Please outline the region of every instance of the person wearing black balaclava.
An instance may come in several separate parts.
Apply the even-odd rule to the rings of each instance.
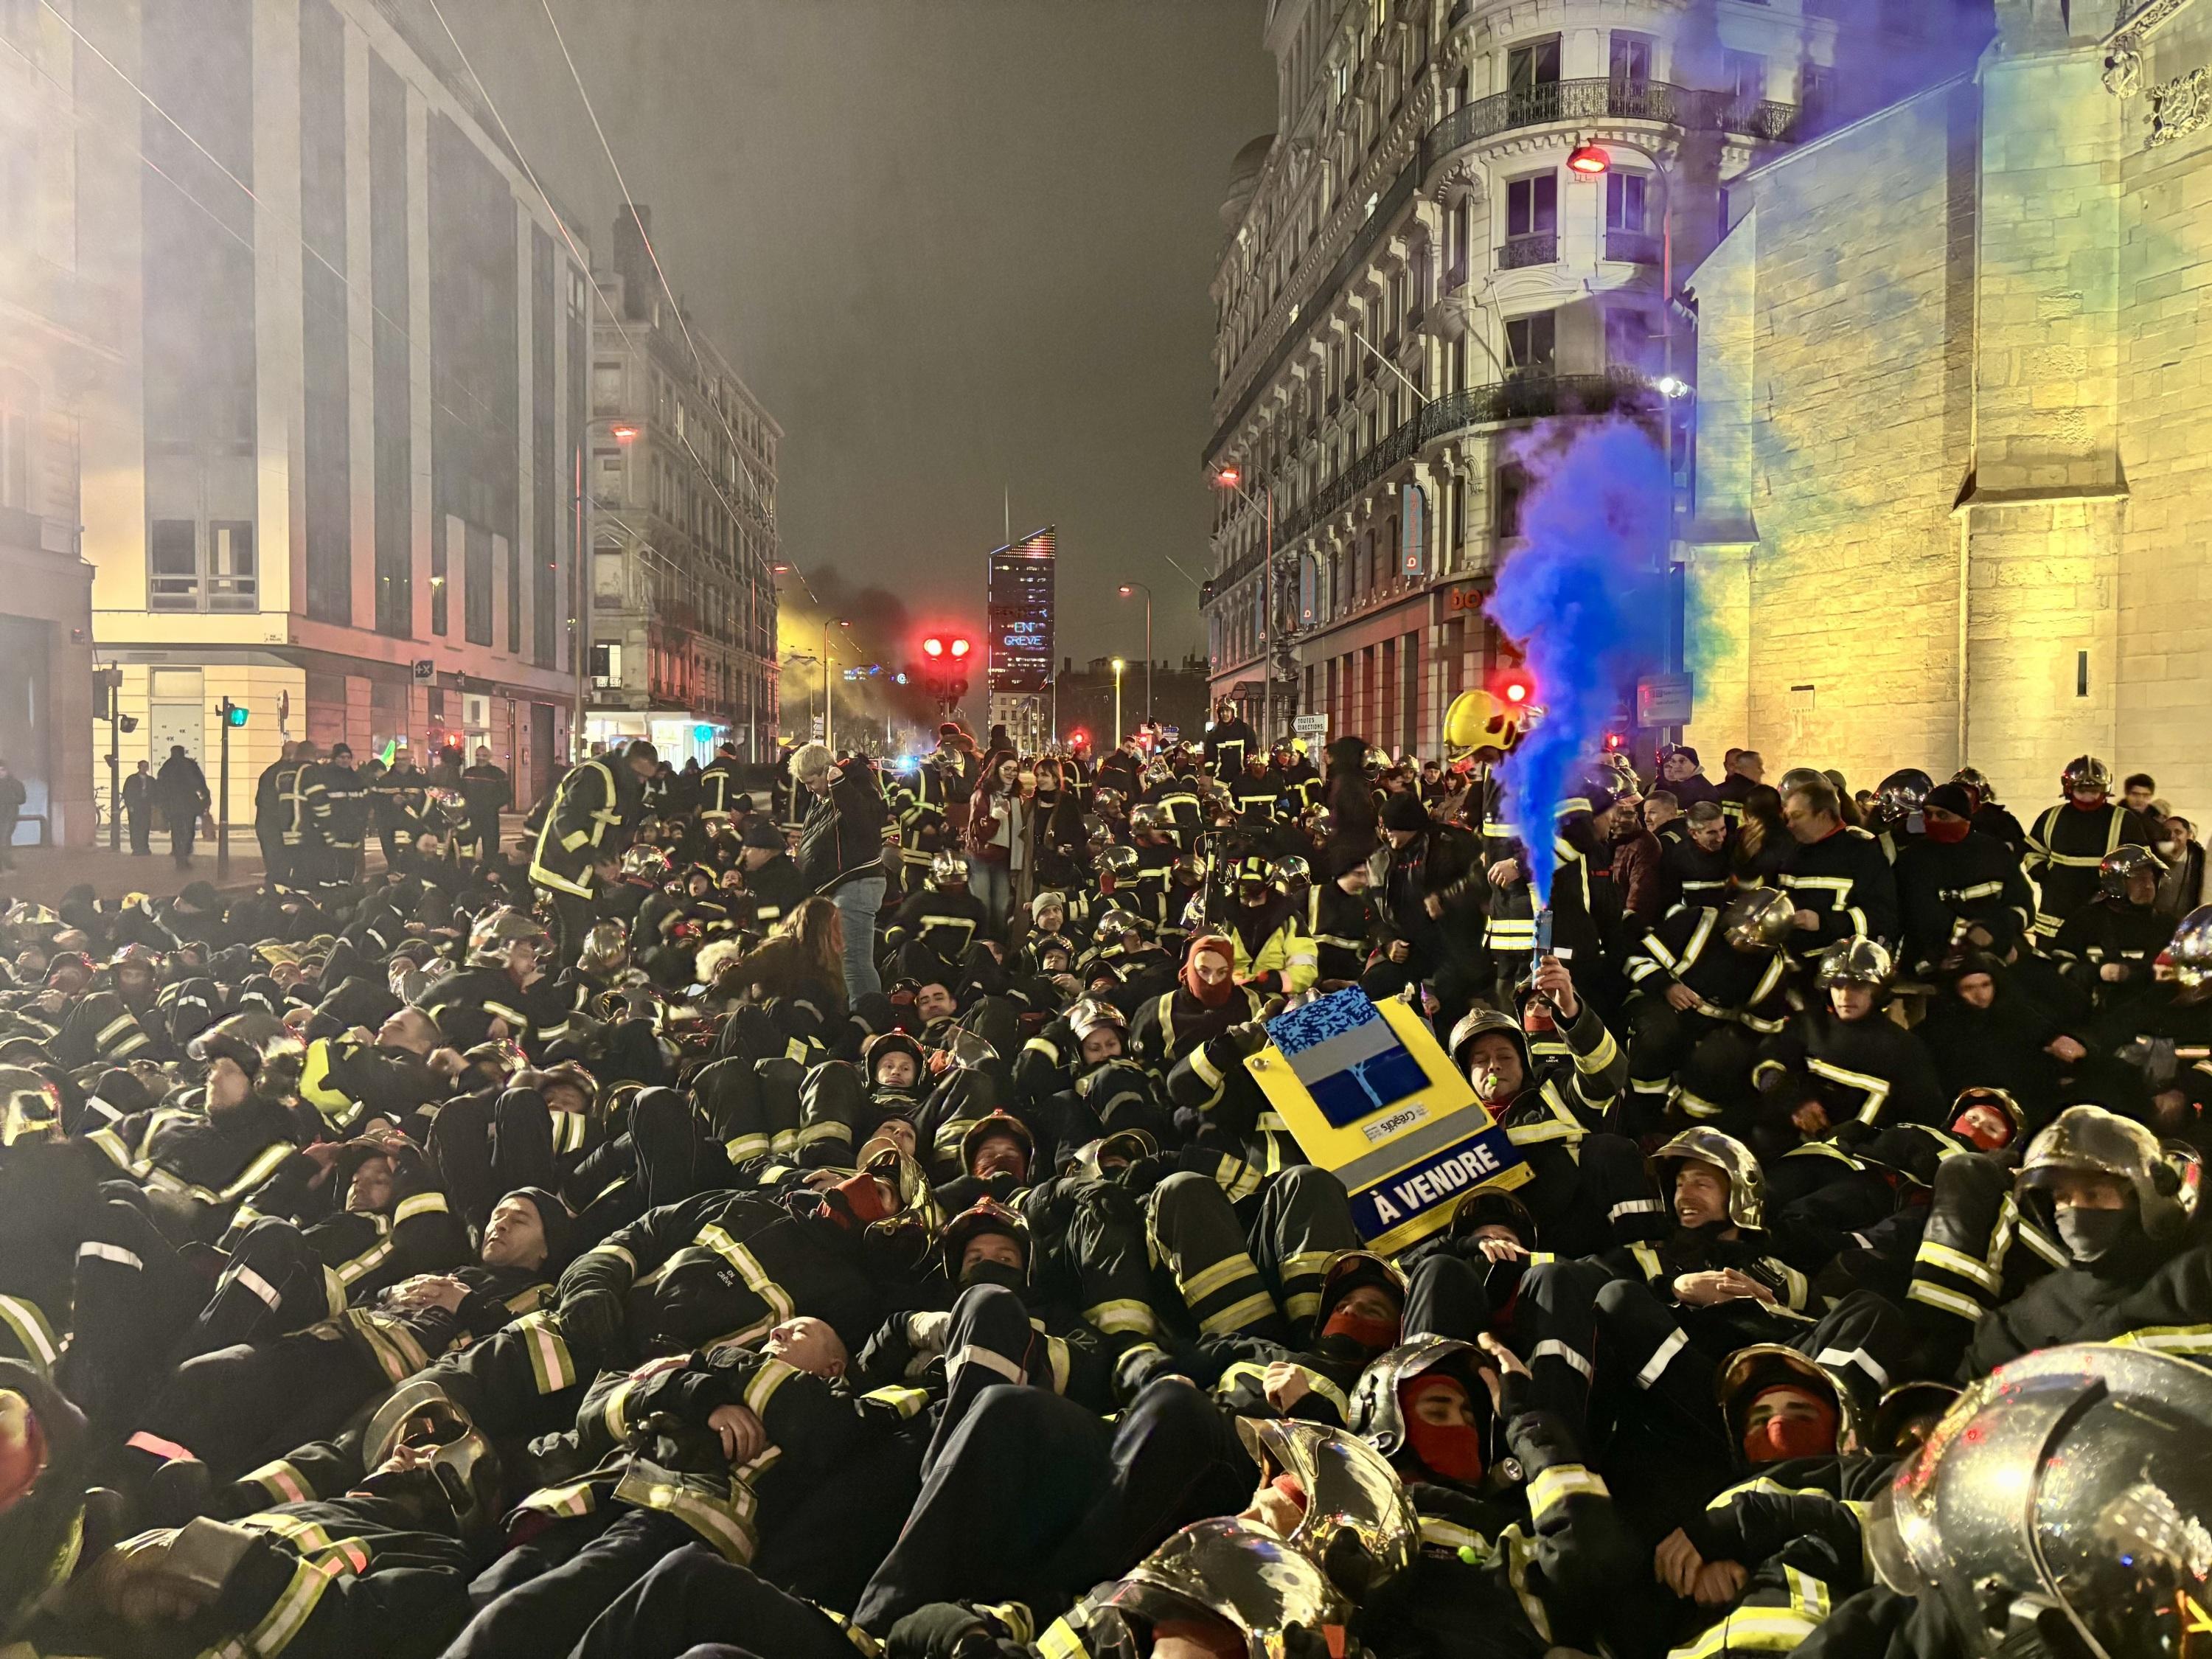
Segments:
[[[2136,1331],[2212,1324],[2212,1252],[2207,1252],[2206,1218],[2191,1214],[2180,1200],[2181,1178],[2148,1127],[2099,1107],[2086,1105],[2069,1108],[2030,1144],[2015,1188],[2021,1213],[2061,1243],[2070,1261],[1980,1317],[1959,1373],[1966,1381],[2034,1349],[2064,1342],[2109,1340]]]
[[[1917,973],[1926,975],[1966,951],[1984,951],[2001,958],[2009,956],[2032,921],[2034,900],[2015,854],[2002,842],[1974,829],[1972,796],[1963,784],[1949,781],[1929,789],[1921,807],[1923,835],[1899,835],[1893,870],[1902,922],[1901,960]]]

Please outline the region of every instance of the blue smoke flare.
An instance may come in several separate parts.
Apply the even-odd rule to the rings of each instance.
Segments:
[[[1575,430],[1564,442],[1540,429],[1516,453],[1534,482],[1521,514],[1523,544],[1506,562],[1485,610],[1524,653],[1542,712],[1499,771],[1527,854],[1530,882],[1539,904],[1548,904],[1557,860],[1552,828],[1559,803],[1577,792],[1583,771],[1600,749],[1607,721],[1632,690],[1633,678],[1664,661],[1668,485],[1664,459],[1653,437],[1632,422],[1616,418]]]

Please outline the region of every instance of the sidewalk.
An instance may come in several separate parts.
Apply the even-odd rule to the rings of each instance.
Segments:
[[[263,879],[263,859],[249,829],[234,828],[228,873],[218,884],[213,842],[199,839],[189,867],[179,868],[170,854],[167,834],[158,831],[152,838],[150,856],[136,856],[130,851],[127,833],[122,852],[110,852],[104,838],[96,848],[15,848],[9,849],[15,869],[0,872],[0,896],[55,906],[73,886],[89,884],[97,896],[112,902],[135,891],[155,898],[173,896],[191,882],[205,880],[228,890],[249,890]],[[381,847],[373,832],[365,848],[363,868],[367,873],[380,873],[386,866]],[[521,815],[507,814],[501,819],[501,843],[511,848],[521,831]]]

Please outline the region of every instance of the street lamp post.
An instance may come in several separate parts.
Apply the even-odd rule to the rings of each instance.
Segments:
[[[1126,665],[1124,659],[1117,657],[1111,659],[1111,666],[1114,676],[1115,710],[1115,739],[1117,748],[1123,736],[1121,692],[1123,672]]]
[[[1652,164],[1660,185],[1662,377],[1657,387],[1670,404],[1684,389],[1674,374],[1672,308],[1671,173],[1665,162],[1652,149],[1635,140],[1616,137],[1606,141],[1640,154]],[[1568,168],[1580,177],[1594,180],[1607,174],[1612,160],[1606,146],[1593,143],[1578,143],[1568,156]],[[1665,456],[1669,482],[1668,520],[1671,545],[1674,510],[1674,418],[1671,409],[1668,410],[1664,431]]]
[[[639,428],[635,423],[616,417],[604,416],[588,418],[576,444],[574,484],[574,621],[572,626],[572,647],[575,678],[571,762],[581,761],[585,751],[590,648],[589,592],[586,573],[589,552],[584,535],[584,454],[592,432],[604,424],[620,445],[627,447],[638,436]]]
[[[1152,592],[1148,585],[1142,582],[1122,583],[1119,590],[1120,597],[1130,598],[1134,591],[1141,591],[1145,598],[1146,653],[1146,719],[1148,725],[1153,718],[1152,678],[1153,675]]]
[[[1276,612],[1273,550],[1273,492],[1271,481],[1263,486],[1264,501],[1255,498],[1242,485],[1242,473],[1234,466],[1221,466],[1213,474],[1216,484],[1232,489],[1249,505],[1262,507],[1264,517],[1264,559],[1262,635],[1266,641],[1263,670],[1262,725],[1272,728],[1275,674],[1273,660],[1277,645]]]
[[[853,624],[848,618],[834,617],[825,620],[823,629],[822,664],[823,694],[823,743],[834,750],[834,683],[831,672],[833,659],[829,643],[832,627],[849,629]]]

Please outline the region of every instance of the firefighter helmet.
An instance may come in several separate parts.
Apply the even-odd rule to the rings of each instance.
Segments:
[[[2078,793],[2109,793],[2112,781],[2111,771],[2105,763],[2092,756],[2081,755],[2070,761],[2062,771],[2061,782],[2062,793],[2069,796]]]
[[[1470,1191],[1455,1205],[1449,1226],[1449,1235],[1455,1238],[1474,1237],[1484,1226],[1500,1225],[1510,1230],[1526,1249],[1538,1249],[1540,1236],[1537,1222],[1525,1204],[1510,1192],[1492,1186]]]
[[[869,1036],[862,1045],[862,1065],[870,1088],[876,1086],[878,1066],[880,1060],[891,1054],[907,1054],[914,1063],[917,1082],[927,1071],[926,1057],[920,1042],[902,1030],[888,1030]]]
[[[1111,833],[1103,820],[1095,813],[1085,813],[1081,818],[1080,824],[1088,854],[1095,860],[1111,844]]]
[[[1502,754],[1510,754],[1529,720],[1527,703],[1511,703],[1485,690],[1465,690],[1451,699],[1451,707],[1444,710],[1444,751],[1455,757],[1481,750],[1496,750]]]
[[[1994,799],[1994,792],[1985,775],[1978,769],[1969,765],[1960,767],[1954,775],[1952,781],[1960,784],[1972,792],[1977,806],[1990,803]]]
[[[1819,769],[1808,767],[1796,767],[1786,769],[1777,786],[1778,793],[1784,800],[1796,790],[1815,784],[1832,788],[1832,781]]]
[[[40,1073],[25,1066],[0,1066],[0,1147],[43,1139],[60,1140],[63,1137],[59,1088]]]
[[[1172,815],[1160,803],[1139,803],[1131,809],[1128,817],[1129,827],[1133,834],[1147,832],[1169,833],[1174,827]]]
[[[1139,855],[1134,848],[1125,844],[1117,844],[1106,848],[1097,860],[1101,870],[1114,876],[1117,881],[1125,880],[1135,875],[1140,866]]]
[[[1014,1240],[1020,1248],[1025,1266],[1031,1255],[1032,1238],[1025,1221],[1017,1212],[992,1198],[984,1197],[946,1223],[939,1235],[947,1274],[957,1281],[965,1249],[970,1239],[987,1234],[997,1234]]]
[[[985,1141],[994,1138],[1011,1139],[1020,1146],[1026,1164],[1035,1155],[1035,1137],[1022,1120],[1001,1109],[994,1109],[975,1122],[961,1138],[960,1156],[962,1170],[971,1173],[975,1155]]]
[[[1096,1179],[1108,1169],[1110,1159],[1119,1167],[1158,1156],[1158,1148],[1153,1135],[1142,1128],[1132,1127],[1115,1131],[1083,1146],[1076,1152],[1074,1162],[1080,1173]]]
[[[1138,945],[1141,945],[1144,938],[1143,924],[1127,911],[1109,910],[1099,919],[1093,929],[1094,940],[1101,949],[1115,947],[1128,949],[1133,937]]]
[[[1451,1030],[1447,1048],[1455,1066],[1462,1071],[1466,1068],[1464,1052],[1473,1041],[1482,1035],[1494,1033],[1508,1036],[1514,1043],[1521,1057],[1524,1073],[1529,1069],[1526,1035],[1519,1023],[1511,1017],[1495,1009],[1478,1005],[1458,1020]]]
[[[657,883],[666,880],[672,872],[672,863],[666,853],[658,846],[640,842],[627,848],[619,862],[623,878]]]
[[[1875,1457],[1899,1457],[1908,1455],[1923,1445],[1935,1425],[1961,1393],[1958,1386],[1929,1379],[1904,1382],[1887,1390],[1881,1397],[1865,1429],[1862,1450]]]
[[[478,1429],[469,1412],[448,1395],[443,1384],[425,1376],[402,1384],[379,1408],[370,1420],[364,1438],[365,1463],[372,1476],[404,1446],[416,1453],[417,1470],[427,1465],[449,1503],[465,1535],[487,1527],[495,1518],[500,1486],[496,1455],[489,1438]]]
[[[471,967],[507,967],[509,951],[515,944],[524,944],[532,947],[541,963],[553,950],[553,941],[544,925],[532,914],[507,905],[491,911],[477,920],[470,933],[467,959]]]
[[[2049,1232],[2056,1233],[2050,1189],[2064,1173],[2100,1175],[2113,1178],[2134,1193],[2141,1226],[2152,1237],[2169,1237],[2181,1231],[2188,1218],[2181,1200],[2182,1175],[2166,1158],[2158,1140],[2145,1126],[2098,1106],[2084,1104],[2067,1109],[2030,1142],[2014,1186],[2021,1209]]]
[[[1758,1343],[1733,1351],[1715,1376],[1715,1395],[1728,1425],[1731,1444],[1741,1445],[1744,1438],[1747,1416],[1759,1395],[1777,1386],[1802,1389],[1832,1407],[1837,1414],[1836,1445],[1840,1449],[1857,1447],[1863,1434],[1862,1405],[1842,1377],[1799,1352],[1779,1344]]]
[[[1783,947],[1795,929],[1796,905],[1788,894],[1779,889],[1755,888],[1741,892],[1730,900],[1721,921],[1723,935],[1729,945],[1745,952],[1771,951]]]
[[[1101,1603],[1152,1623],[1202,1613],[1221,1620],[1243,1636],[1248,1653],[1273,1656],[1286,1653],[1292,1627],[1318,1633],[1334,1632],[1340,1649],[1351,1607],[1317,1565],[1268,1528],[1235,1517],[1218,1517],[1196,1522],[1173,1534],[1123,1578],[1100,1594]]]
[[[1469,1342],[1426,1334],[1391,1349],[1370,1363],[1360,1376],[1352,1400],[1348,1427],[1389,1458],[1395,1458],[1407,1447],[1407,1433],[1399,1391],[1406,1384],[1428,1372],[1448,1367],[1468,1390],[1470,1404],[1487,1396],[1474,1374],[1481,1369],[1476,1348]]]
[[[1098,999],[1085,997],[1077,1001],[1069,1010],[1066,1018],[1079,1044],[1098,1029],[1110,1027],[1127,1032],[1128,1021],[1121,1010],[1111,1003]]]
[[[2186,1218],[2193,1220],[2197,1213],[2203,1185],[2203,1156],[2200,1151],[2190,1143],[2169,1137],[2160,1143],[2164,1161],[2176,1172],[2178,1188],[2175,1197]]]
[[[2150,848],[2130,842],[2118,847],[2104,855],[2099,865],[2100,890],[2105,896],[2124,899],[2130,878],[2145,872],[2155,878],[2164,873],[2167,866]]]
[[[1671,1202],[1673,1185],[1681,1164],[1700,1162],[1721,1171],[1729,1180],[1729,1212],[1731,1222],[1741,1229],[1757,1230],[1763,1228],[1765,1177],[1756,1158],[1743,1143],[1720,1130],[1699,1127],[1682,1131],[1652,1154],[1652,1168],[1661,1182],[1662,1194]]]
[[[2027,1133],[2027,1121],[2024,1110],[2015,1097],[2007,1090],[1993,1086],[1980,1085],[1966,1088],[1958,1094],[1952,1105],[1950,1121],[1955,1122],[1960,1115],[1977,1106],[1984,1106],[2002,1113],[2013,1126],[2013,1145]]]
[[[465,795],[459,790],[441,789],[432,792],[428,800],[423,818],[433,830],[453,830],[463,827],[469,817]]]
[[[1419,1521],[1401,1483],[1380,1449],[1352,1432],[1304,1420],[1237,1418],[1238,1437],[1261,1468],[1263,1482],[1282,1474],[1292,1477],[1306,1498],[1304,1516],[1287,1539],[1291,1547],[1324,1570],[1340,1591],[1356,1600],[1407,1571],[1419,1544]]]
[[[625,923],[614,918],[595,922],[587,931],[580,951],[579,967],[584,973],[602,975],[623,972],[629,965],[629,935]]]
[[[939,888],[965,885],[969,878],[970,871],[968,859],[957,851],[944,850],[933,854],[930,869],[930,881]]]
[[[1885,1585],[1940,1607],[1964,1653],[1974,1659],[2016,1651],[2139,1656],[2193,1654],[2212,1603],[2212,1462],[2202,1450],[2212,1431],[2212,1376],[2183,1359],[2139,1347],[2080,1344],[2043,1349],[2008,1363],[1968,1386],[1875,1501],[1865,1527],[1868,1557]]]
[[[1884,821],[1892,824],[1903,823],[1910,816],[1921,811],[1934,784],[1929,775],[1921,769],[1908,768],[1893,772],[1879,784],[1876,793]]]
[[[2166,951],[2177,980],[2185,987],[2197,988],[2212,981],[2212,904],[2194,908],[2179,925]]]
[[[112,969],[118,970],[127,967],[143,969],[158,978],[163,965],[163,957],[146,944],[134,942],[123,946],[112,955],[106,965]]]
[[[1301,896],[1310,889],[1312,879],[1311,866],[1305,858],[1293,855],[1276,860],[1271,872],[1273,878],[1286,895],[1294,898]]]
[[[1108,817],[1122,814],[1126,801],[1126,794],[1122,790],[1102,784],[1094,787],[1092,800],[1097,813]]]
[[[1894,979],[1894,963],[1887,949],[1875,939],[1856,937],[1839,940],[1826,948],[1818,960],[1815,976],[1817,987],[1822,990],[1838,984],[1864,985],[1880,992],[1887,989]]]
[[[1204,881],[1206,872],[1206,860],[1196,853],[1186,852],[1177,855],[1171,866],[1172,878],[1176,884],[1195,888]]]

